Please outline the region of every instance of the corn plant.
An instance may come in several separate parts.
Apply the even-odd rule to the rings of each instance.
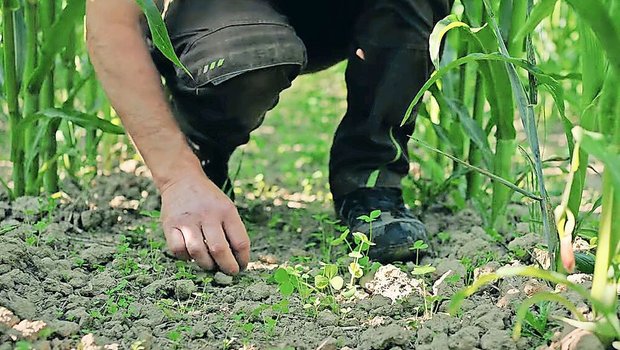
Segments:
[[[471,286],[454,295],[450,308],[451,312],[455,313],[464,299],[477,291],[480,287],[504,277],[517,276],[533,277],[564,285],[592,303],[593,315],[582,315],[573,304],[560,294],[548,292],[540,292],[524,302],[518,310],[514,331],[515,338],[519,336],[529,307],[541,301],[549,301],[559,303],[575,315],[574,319],[556,317],[564,322],[595,333],[604,344],[619,348],[620,332],[620,321],[617,314],[618,300],[617,292],[620,279],[620,223],[618,219],[620,212],[620,123],[617,86],[620,61],[620,29],[613,20],[620,10],[620,2],[600,0],[584,2],[576,0],[565,0],[567,6],[556,0],[542,0],[537,3],[529,2],[528,9],[529,16],[514,36],[517,42],[527,37],[546,18],[554,19],[553,11],[562,11],[564,16],[577,16],[581,21],[578,28],[581,56],[580,73],[569,78],[578,81],[584,87],[577,101],[566,98],[558,81],[535,66],[531,57],[526,62],[511,56],[519,52],[503,47],[503,42],[499,42],[499,53],[473,56],[478,60],[487,60],[494,56],[506,63],[513,92],[521,115],[525,115],[524,126],[533,149],[535,173],[539,173],[540,161],[536,154],[535,125],[531,124],[533,113],[532,105],[536,100],[533,90],[534,85],[530,84],[529,97],[514,71],[514,67],[524,68],[539,86],[545,86],[554,99],[565,131],[571,157],[567,174],[567,184],[559,204],[551,214],[548,204],[542,206],[542,213],[554,221],[548,223],[551,228],[556,227],[561,261],[557,269],[562,272],[571,272],[575,267],[575,257],[572,251],[572,241],[579,217],[589,158],[594,157],[604,164],[601,207],[592,290],[588,290],[568,280],[564,274],[532,267],[505,267],[492,274],[482,276]],[[498,39],[502,37],[502,28],[494,23],[494,8],[488,1],[484,1],[490,26]],[[461,58],[438,70],[429,83],[434,83],[451,68],[458,66]],[[484,29],[472,30],[465,24],[452,20],[443,24],[447,27],[459,27],[474,33]],[[565,113],[566,102],[577,111],[578,119],[572,122]],[[541,203],[545,201],[544,184],[541,174],[537,174]],[[501,9],[505,1],[497,6]]]
[[[82,50],[78,51],[76,46],[83,41],[83,22],[85,2],[80,0],[54,1],[32,1],[2,0],[2,23],[3,89],[9,117],[9,135],[11,140],[12,188],[3,180],[4,184],[14,198],[25,194],[37,195],[43,187],[49,193],[57,192],[59,185],[59,164],[63,165],[69,176],[77,176],[82,153],[77,146],[82,134],[77,127],[118,135],[123,133],[122,129],[111,121],[111,115],[101,119],[94,111],[82,111],[85,93],[82,88],[94,79]],[[62,132],[64,143],[59,145],[58,132]],[[91,159],[96,158],[97,149],[91,148]]]
[[[88,180],[90,174],[96,174],[97,168],[110,170],[112,166],[111,150],[119,144],[127,144],[126,139],[118,139],[124,132],[99,86],[84,49],[84,28],[85,2],[81,0],[1,0],[2,21],[2,88],[9,122],[8,135],[10,139],[12,170],[12,181],[0,181],[13,197],[39,194],[42,189],[51,194],[59,190],[60,175],[77,180]],[[176,64],[183,67],[175,54],[158,9],[152,0],[136,0],[137,4],[143,9],[151,29],[153,43]]]

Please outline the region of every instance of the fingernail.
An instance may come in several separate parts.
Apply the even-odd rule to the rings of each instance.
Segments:
[[[356,54],[361,60],[365,60],[365,55],[364,51],[360,48],[358,48],[356,52]]]

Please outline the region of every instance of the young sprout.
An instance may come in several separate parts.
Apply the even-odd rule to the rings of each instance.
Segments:
[[[429,248],[429,245],[422,240],[419,240],[415,242],[409,249],[413,251],[414,249],[416,252],[416,265],[419,265],[419,253],[421,250],[425,250]]]

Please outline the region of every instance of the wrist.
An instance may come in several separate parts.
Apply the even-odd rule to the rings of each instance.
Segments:
[[[173,157],[167,164],[162,164],[151,169],[154,181],[156,186],[161,193],[175,183],[187,178],[206,177],[200,165],[198,158],[193,155],[190,150],[189,154],[184,154],[180,156]]]

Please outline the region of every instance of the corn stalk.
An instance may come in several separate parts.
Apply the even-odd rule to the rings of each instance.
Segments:
[[[25,193],[24,159],[23,138],[23,133],[19,130],[18,126],[21,120],[19,108],[16,53],[15,30],[14,12],[18,9],[19,5],[16,0],[2,0],[2,36],[3,40],[4,86],[9,118],[9,128],[14,131],[10,134],[11,138],[11,160],[13,163],[13,196],[19,196]]]

